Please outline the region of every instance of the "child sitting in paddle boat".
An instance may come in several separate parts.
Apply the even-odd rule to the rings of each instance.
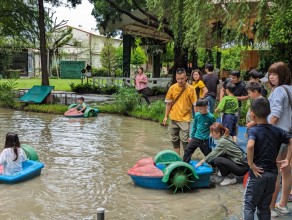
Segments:
[[[12,175],[13,173],[22,171],[22,162],[24,162],[28,159],[24,151],[20,146],[20,144],[18,136],[16,133],[7,133],[6,138],[4,149],[1,153],[0,156],[0,168],[2,164],[3,165],[2,169],[2,173],[0,170],[0,175]]]
[[[82,113],[80,112],[84,113],[87,107],[86,103],[84,102],[84,98],[83,97],[79,97],[78,99],[78,103],[79,103],[76,108],[79,113]]]

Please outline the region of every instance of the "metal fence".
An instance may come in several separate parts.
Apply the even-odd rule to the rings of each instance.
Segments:
[[[118,77],[93,77],[93,86],[111,86],[113,85],[122,87],[123,86],[134,86],[134,78]],[[157,86],[158,87],[166,87],[170,85],[172,79],[170,78],[148,78],[148,87],[152,88],[153,87]]]

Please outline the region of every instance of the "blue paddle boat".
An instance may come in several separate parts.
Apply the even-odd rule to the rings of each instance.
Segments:
[[[165,150],[158,153],[155,158],[145,158],[138,161],[133,167],[128,170],[128,174],[136,185],[146,188],[155,189],[173,189],[175,194],[178,190],[183,191],[188,189],[197,188],[203,188],[210,187],[210,177],[213,172],[213,170],[211,166],[205,163],[201,166],[197,168],[195,167],[198,161],[192,161],[189,163],[182,162],[181,158],[178,154],[173,151],[169,150]]]
[[[22,163],[22,171],[16,173],[12,175],[0,175],[0,182],[11,184],[11,183],[15,183],[27,180],[39,175],[40,175],[41,171],[41,170],[44,166],[44,164],[40,162],[36,161],[28,160]]]
[[[28,145],[22,144],[21,146],[22,148],[25,152],[28,159],[28,160],[22,163],[22,171],[14,173],[13,175],[1,175],[0,173],[0,183],[5,183],[9,184],[21,182],[32,178],[36,176],[40,175],[41,171],[44,166],[44,164],[38,161],[38,156],[36,152],[33,148]]]

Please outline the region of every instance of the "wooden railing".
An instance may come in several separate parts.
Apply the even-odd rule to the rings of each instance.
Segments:
[[[134,86],[134,78],[118,77],[93,77],[93,85],[96,86],[109,86],[114,85],[122,87],[123,86]],[[166,87],[170,85],[172,79],[170,78],[148,78],[148,87],[152,88],[153,87],[155,86],[160,87]]]

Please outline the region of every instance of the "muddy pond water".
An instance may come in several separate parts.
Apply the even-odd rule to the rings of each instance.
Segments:
[[[28,181],[12,185],[0,184],[0,219],[96,219],[96,211],[99,206],[106,209],[106,219],[223,219],[240,219],[243,191],[242,185],[238,184],[234,186],[192,190],[191,192],[173,194],[172,191],[143,189],[134,185],[126,171],[142,157],[154,157],[160,150],[171,149],[167,131],[157,123],[120,116],[100,114],[95,118],[82,118],[74,119],[56,115],[15,111],[0,108],[0,148],[3,148],[5,135],[9,131],[18,132],[21,143],[29,144],[36,149],[41,161],[46,165],[40,176]],[[197,151],[195,156],[200,156]]]

